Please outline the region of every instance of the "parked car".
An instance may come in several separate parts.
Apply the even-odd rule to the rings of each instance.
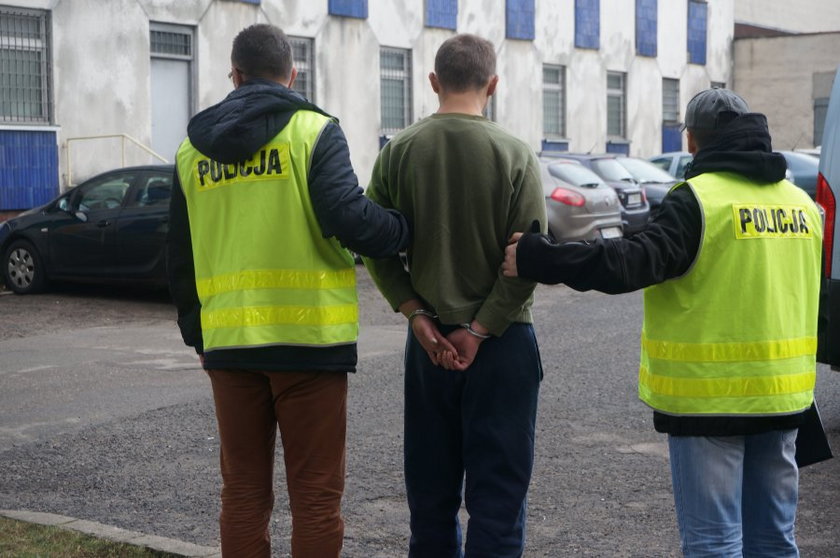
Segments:
[[[659,167],[677,179],[681,180],[684,179],[686,167],[693,160],[693,156],[688,152],[682,151],[664,153],[648,159],[651,163]]]
[[[650,207],[651,215],[655,214],[664,197],[671,189],[675,185],[680,181],[649,161],[635,157],[617,157],[616,160],[629,171],[633,177],[643,188]]]
[[[840,370],[840,214],[837,210],[837,202],[840,198],[840,67],[838,67],[826,115],[817,184],[816,200],[824,212],[824,276],[821,290],[818,326],[818,339],[817,360],[834,368]]]
[[[541,178],[546,201],[549,233],[556,239],[562,241],[622,237],[621,205],[617,193],[592,171],[575,161],[563,159],[540,158]]]
[[[815,199],[816,181],[819,159],[808,154],[792,151],[778,151],[785,157],[788,167],[785,178],[806,191],[811,197]],[[684,179],[686,167],[694,159],[689,152],[673,152],[663,154],[650,158],[650,162],[665,170],[680,180]]]
[[[813,157],[819,160],[821,152],[821,146],[817,146],[813,148],[798,148],[793,150],[798,153],[802,153]]]
[[[148,282],[158,285],[166,285],[164,246],[168,223],[169,202],[174,168],[171,164],[117,169],[96,176],[71,189],[45,205],[31,210],[0,224],[0,253],[2,257],[2,272],[7,288],[19,294],[33,293],[44,290],[51,279],[103,282],[118,281]]]
[[[600,154],[596,155],[588,154],[550,153],[545,152],[541,155],[551,158],[576,161],[593,171],[609,186],[615,190],[621,203],[621,212],[624,235],[631,235],[644,229],[649,219],[650,209],[643,190],[628,171],[615,160],[616,154]]]
[[[788,178],[795,184],[802,189],[807,192],[813,200],[816,196],[816,189],[817,177],[819,170],[819,158],[799,152],[791,151],[779,151],[785,157],[790,175]]]

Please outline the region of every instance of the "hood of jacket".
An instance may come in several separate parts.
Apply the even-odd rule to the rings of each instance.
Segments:
[[[692,162],[684,173],[686,179],[708,172],[734,172],[740,174],[757,183],[775,183],[785,178],[787,164],[783,155],[772,151],[771,139],[766,118],[762,113],[747,113],[736,118],[722,128],[715,139],[696,153]]]
[[[204,155],[216,161],[231,164],[248,159],[287,125],[292,115],[299,110],[311,110],[329,116],[298,93],[282,85],[267,80],[255,79],[243,83],[220,102],[196,114],[189,122],[187,132],[192,145]]]

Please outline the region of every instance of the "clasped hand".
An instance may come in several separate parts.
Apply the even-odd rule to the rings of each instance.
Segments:
[[[444,336],[439,330],[433,320],[426,316],[418,316],[412,320],[412,329],[415,336],[434,364],[449,370],[465,371],[474,360],[480,345],[483,340],[470,333],[464,328],[459,328]]]

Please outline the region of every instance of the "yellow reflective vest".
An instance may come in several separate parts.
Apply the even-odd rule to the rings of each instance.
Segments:
[[[205,350],[283,345],[325,346],[355,343],[358,333],[358,312],[354,260],[335,238],[324,239],[310,200],[307,179],[312,148],[329,117],[302,109],[293,115],[286,127],[248,160],[233,164],[224,164],[211,160],[196,150],[187,138],[177,152],[177,169],[187,205],[198,296],[201,303],[201,326]]]
[[[803,191],[787,181],[757,185],[734,173],[708,173],[692,178],[689,184],[698,200],[703,219],[703,231],[695,262],[685,275],[645,289],[639,384],[640,399],[659,412],[676,415],[729,415],[762,416],[790,414],[808,409],[813,399],[822,225],[816,205]]]

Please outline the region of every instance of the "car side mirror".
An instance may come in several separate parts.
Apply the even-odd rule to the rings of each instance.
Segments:
[[[80,211],[76,211],[74,214],[76,218],[77,218],[82,222],[87,222],[88,218],[86,214],[84,212]]]

